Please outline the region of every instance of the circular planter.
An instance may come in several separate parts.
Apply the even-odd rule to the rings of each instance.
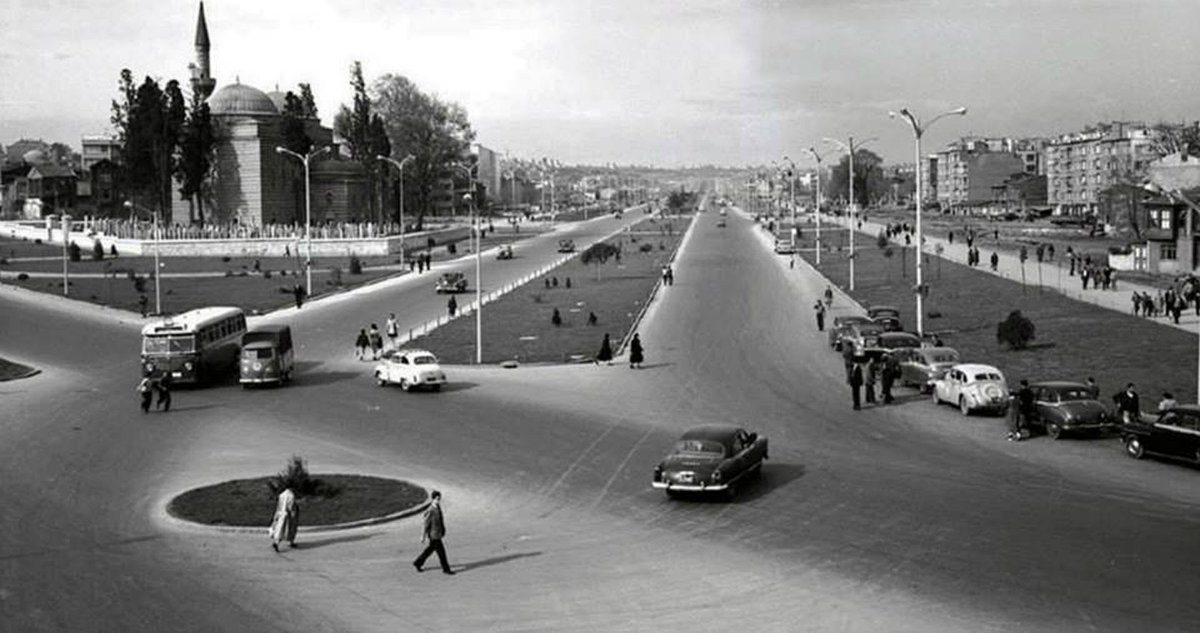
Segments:
[[[428,493],[424,488],[405,481],[368,476],[341,474],[312,475],[319,483],[315,494],[298,497],[301,531],[315,531],[356,527],[397,519],[415,513],[428,504]],[[276,496],[268,486],[271,476],[228,481],[187,491],[173,498],[167,505],[167,513],[172,517],[183,521],[226,529],[243,530],[265,529],[271,524],[276,504]]]

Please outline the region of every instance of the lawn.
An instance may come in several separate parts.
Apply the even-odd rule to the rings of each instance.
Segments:
[[[486,364],[516,359],[521,362],[567,362],[589,360],[598,352],[605,332],[610,334],[614,353],[660,280],[662,267],[670,261],[681,240],[688,221],[687,217],[667,220],[648,219],[609,241],[622,249],[621,262],[613,260],[599,266],[586,266],[576,257],[549,274],[545,279],[532,282],[485,306],[483,312],[483,359]],[[413,345],[434,351],[443,363],[464,364],[473,362],[475,355],[475,317],[469,315],[453,321],[414,341]],[[562,320],[561,326],[552,325],[552,314],[557,307]],[[596,326],[587,325],[590,312],[597,316]]]
[[[297,498],[300,509],[300,526],[331,525],[380,517],[414,508],[426,500],[426,491],[419,486],[403,481],[363,476],[334,474],[313,476],[321,482],[321,494]],[[268,485],[269,477],[229,481],[189,491],[173,499],[168,506],[168,513],[178,518],[207,525],[267,527],[271,524],[277,500]]]
[[[1019,380],[1080,380],[1094,375],[1106,398],[1129,382],[1137,383],[1144,409],[1152,409],[1163,391],[1170,391],[1181,401],[1192,401],[1196,386],[1196,336],[1137,317],[1066,298],[1054,292],[1044,292],[931,256],[924,270],[931,290],[925,302],[927,332],[939,332],[946,345],[960,350],[964,359],[996,365],[1014,386]],[[898,248],[889,259],[875,244],[873,236],[859,235],[855,242],[861,246],[856,261],[856,290],[850,294],[862,305],[889,304],[900,307],[906,329],[915,329],[915,298],[912,292],[912,251],[907,259],[909,271],[903,275]],[[1010,351],[996,342],[996,325],[1014,310],[1020,310],[1037,328],[1033,347],[1022,351]],[[820,271],[843,289],[848,284],[848,259],[836,249],[823,256]],[[1036,263],[1028,264],[1030,279],[1036,279]],[[811,251],[802,255],[811,262]],[[832,244],[840,243],[841,235]]]

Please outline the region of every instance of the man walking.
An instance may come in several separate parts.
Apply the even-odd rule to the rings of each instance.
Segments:
[[[898,362],[895,357],[890,353],[884,353],[882,357],[882,363],[880,379],[881,380],[882,398],[884,404],[890,404],[894,399],[892,395],[892,388],[894,381],[899,375],[900,371]]]
[[[1021,441],[1027,437],[1027,429],[1034,407],[1034,396],[1027,380],[1023,379],[1020,382],[1020,388],[1016,393],[1012,401],[1009,432],[1007,437],[1008,441]]]
[[[305,290],[301,285],[297,283],[293,288],[293,293],[295,305],[296,309],[300,309],[303,305]]]
[[[389,340],[389,349],[397,349],[398,326],[395,315],[394,313],[391,313],[385,324],[385,330]]]
[[[869,358],[865,365],[864,377],[865,395],[865,401],[869,404],[876,404],[875,386],[878,370],[878,362],[873,358]]]
[[[817,326],[819,331],[824,331],[826,307],[819,299],[814,306]]]
[[[849,369],[848,382],[851,388],[852,396],[853,410],[861,410],[861,397],[860,392],[863,382],[863,375],[861,363],[853,362]]]
[[[999,260],[998,253],[994,250],[990,258],[991,270],[992,272],[996,272],[997,270]]]
[[[424,522],[421,542],[428,542],[427,546],[418,558],[412,563],[418,572],[422,572],[424,561],[435,552],[438,556],[443,573],[450,575],[455,574],[448,562],[446,552],[442,541],[445,534],[445,528],[443,514],[440,505],[441,493],[435,489],[431,494],[431,504],[426,510],[423,518]]]
[[[449,316],[452,318],[456,315],[457,309],[457,302],[453,294],[449,299],[447,306]]]
[[[1124,423],[1130,423],[1140,420],[1140,400],[1135,388],[1134,383],[1128,383],[1125,391],[1118,393],[1113,396],[1113,400],[1116,405],[1117,411],[1121,416]]]
[[[169,372],[163,374],[155,383],[155,388],[158,394],[157,402],[155,406],[156,410],[170,411],[171,402],[171,394],[170,389],[171,375]]]

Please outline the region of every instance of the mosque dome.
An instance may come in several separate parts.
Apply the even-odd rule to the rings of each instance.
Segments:
[[[208,100],[209,109],[212,115],[277,116],[279,111],[269,96],[256,88],[246,85],[236,83],[219,88]]]
[[[42,149],[33,149],[26,152],[22,155],[22,160],[29,165],[41,165],[49,163],[50,161],[48,154]]]
[[[277,111],[281,113],[284,111],[286,104],[286,93],[276,89],[276,90],[266,93],[266,95],[273,103]]]

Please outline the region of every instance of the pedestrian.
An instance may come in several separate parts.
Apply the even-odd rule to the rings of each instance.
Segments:
[[[900,370],[898,362],[892,354],[885,352],[881,358],[880,378],[882,393],[882,399],[884,404],[890,404],[894,399],[892,393],[892,389],[895,379],[899,377]]]
[[[141,294],[138,301],[139,306],[142,318],[146,318],[148,311],[148,299],[145,294]]]
[[[378,360],[383,347],[382,336],[376,324],[372,322],[368,334],[369,343],[372,351],[373,360]]]
[[[1170,392],[1163,392],[1162,398],[1158,404],[1157,411],[1160,413],[1174,408],[1178,406],[1178,403]]]
[[[948,232],[948,242],[951,246],[952,245],[954,241],[954,233],[952,230]]]
[[[156,410],[169,411],[171,404],[171,394],[170,390],[171,382],[171,374],[167,372],[154,382],[155,391],[159,395],[155,406]]]
[[[423,527],[421,539],[422,543],[429,542],[421,554],[412,563],[417,572],[422,572],[424,563],[431,554],[437,554],[443,573],[449,575],[455,574],[448,562],[443,540],[446,532],[443,512],[440,504],[441,498],[441,491],[434,490],[431,494],[431,501],[423,516]]]
[[[398,326],[395,315],[394,313],[390,313],[390,315],[385,323],[385,332],[389,339],[388,343],[390,349],[397,349],[398,330]]]
[[[612,365],[613,354],[609,334],[605,332],[601,347],[596,357],[596,364],[603,362],[609,365]]]
[[[292,548],[296,547],[295,542],[299,519],[299,505],[291,488],[286,488],[277,496],[277,507],[269,531],[269,535],[272,541],[271,546],[274,551],[279,552],[279,542],[287,541]]]
[[[1082,289],[1086,291],[1088,287],[1088,284],[1090,275],[1090,271],[1086,268],[1081,268],[1080,273],[1080,277],[1082,285]]]
[[[1100,395],[1100,389],[1094,377],[1090,376],[1087,379],[1085,384],[1091,399],[1098,400]]]
[[[630,344],[630,367],[636,369],[640,369],[644,360],[644,352],[639,333],[635,333]]]
[[[1020,441],[1028,437],[1028,424],[1034,408],[1034,395],[1027,380],[1023,379],[1020,382],[1020,388],[1011,400],[1010,406],[1011,412],[1009,433],[1007,437],[1008,441]]]
[[[139,383],[136,388],[136,392],[140,395],[141,399],[140,406],[144,413],[148,413],[153,399],[153,383],[150,377],[144,377]]]
[[[586,323],[590,326],[594,326],[598,324],[598,319],[594,312],[589,311],[589,315]]]
[[[361,328],[360,331],[356,338],[355,342],[356,356],[358,360],[364,360],[365,358],[366,352],[370,345],[369,338],[365,329]]]
[[[855,361],[849,368],[848,382],[851,388],[853,408],[855,410],[861,410],[861,397],[860,393],[863,382],[863,373],[861,365]]]
[[[285,257],[290,257],[291,255],[290,249],[290,245],[285,245]]]
[[[875,358],[868,358],[864,368],[863,377],[865,396],[865,402],[868,404],[876,404],[875,389],[875,384],[877,379],[878,365]]]
[[[1136,292],[1131,294],[1132,308],[1132,313],[1134,316],[1138,316],[1141,308],[1141,299],[1140,295]]]
[[[293,293],[295,305],[296,309],[300,309],[303,304],[305,292],[304,288],[300,284],[296,283],[293,288]]]
[[[814,306],[817,326],[819,331],[824,331],[826,307],[819,299]]]
[[[457,309],[457,302],[454,296],[451,296],[448,301],[447,306],[449,316],[452,318],[456,315]]]
[[[991,267],[991,271],[996,272],[999,260],[998,253],[994,250],[990,259]]]
[[[831,307],[833,300],[834,295],[832,289],[828,284],[824,292],[824,296],[827,307]]]
[[[1140,420],[1140,402],[1139,397],[1135,389],[1135,385],[1131,381],[1127,386],[1125,390],[1114,395],[1113,400],[1116,405],[1118,413],[1126,424]]]

